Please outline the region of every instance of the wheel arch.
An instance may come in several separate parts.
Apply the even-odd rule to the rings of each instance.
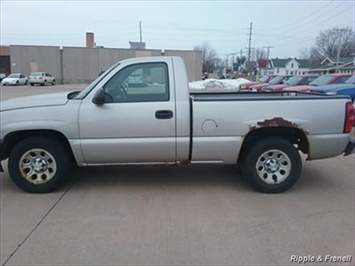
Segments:
[[[264,127],[260,128],[254,129],[248,132],[244,139],[239,155],[238,160],[238,164],[242,160],[244,155],[248,151],[251,146],[260,141],[269,138],[280,138],[285,140],[295,145],[297,149],[301,151],[305,154],[309,154],[309,142],[305,132],[299,128],[293,127]]]
[[[21,140],[32,137],[42,137],[46,138],[53,139],[60,142],[66,149],[73,160],[76,160],[69,142],[65,135],[60,132],[53,130],[23,130],[25,131],[20,131],[12,132],[6,135],[2,140],[1,146],[2,148],[0,161],[8,158],[10,153],[14,146],[18,144]]]

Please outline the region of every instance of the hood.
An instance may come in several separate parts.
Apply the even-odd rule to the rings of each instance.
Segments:
[[[303,85],[299,86],[294,86],[288,87],[283,89],[283,91],[293,91],[304,92],[308,92],[310,89],[315,87],[316,86],[306,85]]]
[[[285,84],[280,84],[278,85],[272,85],[264,87],[263,89],[269,89],[275,91],[280,91],[284,88],[289,87],[289,85]]]
[[[269,85],[269,83],[260,83],[256,84],[250,87],[253,89],[261,88],[265,86]]]
[[[330,85],[318,86],[311,89],[311,91],[316,92],[321,92],[336,91],[342,89],[350,89],[355,88],[355,84],[334,84]]]
[[[0,102],[0,110],[3,111],[16,109],[29,108],[45,106],[49,106],[64,105],[68,102],[67,96],[69,92],[63,92],[59,93],[52,93],[33,96],[23,97],[6,100]]]
[[[259,84],[259,82],[255,82],[252,81],[248,82],[240,84],[241,87],[245,89],[246,89],[254,85]]]

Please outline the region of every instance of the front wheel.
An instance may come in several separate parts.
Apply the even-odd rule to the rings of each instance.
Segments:
[[[23,140],[16,145],[11,152],[9,158],[8,165],[10,177],[17,186],[26,192],[35,193],[45,193],[50,192],[58,188],[64,181],[71,168],[71,163],[66,148],[64,148],[62,144],[54,140],[43,137],[32,137]]]
[[[56,83],[56,81],[54,79],[51,84],[54,86]]]
[[[277,138],[263,140],[257,143],[249,149],[244,158],[242,167],[243,173],[251,186],[260,191],[266,193],[278,193],[286,191],[294,185],[300,177],[302,166],[302,161],[298,151],[291,143],[283,139]]]

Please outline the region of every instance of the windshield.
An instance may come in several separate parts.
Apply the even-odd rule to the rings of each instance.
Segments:
[[[264,76],[260,78],[259,81],[259,82],[264,83],[268,81],[269,77],[270,76]]]
[[[275,85],[280,84],[280,83],[284,78],[284,76],[276,76],[276,77],[272,79],[269,83],[273,85]]]
[[[325,75],[321,76],[317,78],[311,82],[310,83],[309,85],[315,86],[319,86],[326,85],[331,81],[333,77],[329,75]]]
[[[293,76],[295,77],[292,77],[285,82],[285,84],[292,86],[296,86],[295,85],[299,84],[299,83],[302,79],[302,77],[297,76]]]
[[[348,84],[355,84],[355,76],[350,77],[348,80],[347,79],[345,83]]]
[[[32,76],[42,76],[42,73],[40,72],[33,72],[29,75]]]
[[[118,63],[116,64],[115,64],[103,73],[102,74],[100,73],[98,77],[93,81],[84,89],[77,95],[72,99],[81,99],[85,98],[90,91],[103,79],[115,68],[120,64]]]
[[[11,74],[7,77],[10,78],[19,78],[20,74]]]

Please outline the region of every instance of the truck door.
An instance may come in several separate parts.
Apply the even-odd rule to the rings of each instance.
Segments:
[[[164,62],[156,62],[152,63],[141,63],[127,66],[119,71],[108,80],[103,87],[106,99],[104,104],[96,104],[91,101],[83,101],[79,114],[79,127],[82,150],[85,161],[89,164],[135,163],[146,162],[170,162],[176,160],[176,145],[175,100],[173,93],[170,93],[170,87],[174,85],[172,80],[169,84],[168,65]]]

